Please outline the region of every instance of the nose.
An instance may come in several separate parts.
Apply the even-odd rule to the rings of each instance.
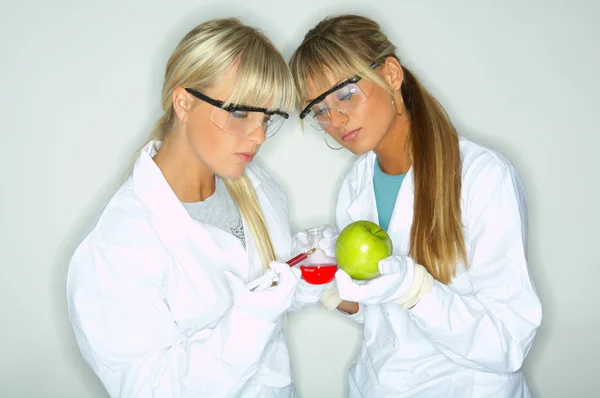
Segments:
[[[344,112],[340,110],[334,109],[330,109],[329,114],[331,126],[337,128],[342,126],[345,125],[348,120],[348,115]]]
[[[248,137],[248,139],[257,144],[257,145],[261,145],[266,139],[266,123],[261,123],[253,132],[252,131]]]

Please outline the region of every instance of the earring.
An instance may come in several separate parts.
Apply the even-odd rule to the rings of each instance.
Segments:
[[[404,112],[404,110],[400,113],[398,113],[395,103],[393,95],[392,94],[391,100],[392,106],[397,115],[402,116]],[[403,105],[403,99],[401,95],[401,101]]]
[[[324,139],[326,144],[330,149],[334,150],[338,151],[336,150],[340,150],[344,147],[342,146],[338,148],[335,148],[331,146],[328,142],[326,136],[327,138],[327,134],[328,133],[324,132]]]

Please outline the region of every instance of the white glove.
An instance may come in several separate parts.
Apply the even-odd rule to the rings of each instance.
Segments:
[[[335,258],[335,247],[339,234],[335,228],[326,224],[324,232],[324,237],[319,243],[319,248],[323,250],[327,256]]]
[[[294,299],[297,303],[308,304],[313,304],[318,302],[326,289],[332,282],[325,284],[318,285],[314,284],[310,284],[303,279],[301,279],[298,284]]]
[[[234,305],[242,311],[270,322],[274,322],[280,316],[291,306],[300,277],[300,270],[291,267],[284,262],[272,261],[269,264],[270,269],[274,271],[278,277],[277,285],[269,287],[263,290],[250,291],[246,286],[245,282],[238,276],[226,270],[226,272],[233,294]]]
[[[322,225],[321,228],[325,228],[323,233],[324,237],[319,243],[319,247],[324,251],[327,256],[335,258],[335,244],[338,234],[336,230],[333,226],[327,225]],[[313,248],[308,246],[308,237],[304,231],[300,231],[293,237],[292,244],[292,254],[296,255],[302,252],[305,252]]]
[[[390,256],[379,261],[379,270],[381,275],[373,279],[360,284],[355,282],[346,272],[340,269],[336,272],[336,281],[340,299],[366,304],[380,304],[396,300],[405,294],[412,285],[414,277],[415,263],[410,257],[402,256]]]
[[[338,290],[335,281],[331,281],[327,286],[327,287],[321,296],[320,301],[325,308],[329,310],[335,309],[341,304],[342,300],[339,296]]]
[[[419,301],[421,297],[432,289],[434,280],[430,273],[420,264],[415,264],[413,281],[409,289],[404,294],[394,301],[402,306],[406,309],[412,309]]]
[[[310,284],[304,280],[300,279],[294,300],[298,308],[308,304],[313,304],[319,302],[327,309],[330,310],[336,309],[343,300],[339,297],[335,281],[330,282],[326,284],[316,285]]]

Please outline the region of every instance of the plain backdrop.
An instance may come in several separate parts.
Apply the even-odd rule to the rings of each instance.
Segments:
[[[159,101],[165,63],[179,40],[196,25],[210,18],[234,16],[265,31],[288,59],[308,29],[328,14],[355,12],[375,18],[398,47],[402,61],[414,70],[447,110],[463,135],[505,153],[513,161],[524,183],[528,199],[530,222],[529,258],[532,274],[544,307],[543,323],[524,367],[534,397],[600,397],[597,377],[600,333],[599,300],[595,287],[600,277],[600,190],[597,152],[600,142],[597,125],[600,85],[599,24],[600,6],[594,1],[374,1],[172,1],[1,1],[0,5],[0,113],[2,117],[0,155],[0,260],[2,279],[0,290],[0,397],[106,397],[103,388],[81,358],[67,318],[64,279],[71,254],[88,225],[123,180],[137,148],[144,143],[161,110]],[[333,222],[334,197],[344,172],[354,158],[348,152],[328,150],[321,135],[308,128],[302,132],[295,113],[276,137],[266,143],[257,159],[287,191],[294,230]],[[347,371],[355,355],[362,332],[358,326],[339,315],[316,308],[289,317],[288,332],[299,397],[347,397]]]

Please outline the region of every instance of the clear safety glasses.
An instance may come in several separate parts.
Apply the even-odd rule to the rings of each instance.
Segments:
[[[231,135],[239,137],[247,137],[258,129],[259,127],[264,126],[266,139],[272,137],[279,129],[283,123],[290,116],[286,113],[278,110],[269,110],[264,108],[232,104],[225,106],[224,102],[209,97],[193,89],[187,88],[185,90],[195,97],[214,106],[211,112],[211,122],[223,131]]]
[[[331,124],[331,115],[333,111],[347,117],[363,105],[369,98],[373,90],[374,86],[373,82],[361,81],[361,76],[353,76],[328,90],[310,102],[303,110],[300,114],[300,119],[305,120],[314,128],[318,130],[327,130]],[[371,68],[372,70],[380,64],[372,63]]]

